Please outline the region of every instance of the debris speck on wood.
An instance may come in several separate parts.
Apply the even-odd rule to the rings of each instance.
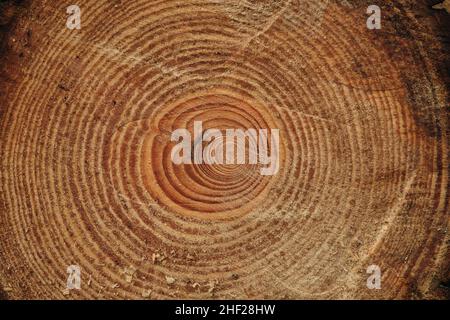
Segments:
[[[208,285],[209,286],[208,293],[213,294],[214,294],[214,293],[216,289],[217,283],[218,285],[218,280],[213,280],[209,282]]]
[[[165,255],[161,254],[156,252],[152,254],[152,260],[153,264],[162,263],[164,263],[166,259]]]
[[[195,290],[196,289],[200,287],[200,284],[196,282],[192,284],[192,286]]]
[[[125,276],[125,278],[126,282],[131,283],[133,279],[133,277],[137,269],[131,266],[130,267],[126,267],[123,271],[123,273]]]
[[[166,281],[169,285],[175,283],[176,279],[172,277],[168,276],[164,277],[166,278]]]
[[[142,297],[145,298],[146,298],[150,297],[152,290],[148,289],[149,290],[145,289],[144,289],[142,293]]]
[[[193,255],[189,254],[187,254],[186,258],[187,260],[191,260],[191,261],[195,259]]]

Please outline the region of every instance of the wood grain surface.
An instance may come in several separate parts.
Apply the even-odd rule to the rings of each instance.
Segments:
[[[449,99],[449,22],[448,3],[431,8],[439,1],[249,0],[72,0],[0,1],[0,299],[447,299],[450,275],[448,187]],[[280,132],[280,171],[274,176],[261,176],[256,165],[174,165],[170,158],[170,132],[178,128],[191,128],[193,120],[200,120],[209,128],[278,128]],[[379,4],[382,14],[382,29],[370,31],[366,26],[368,5]],[[81,267],[81,290],[66,290],[68,265]],[[81,8],[81,29],[68,30],[66,7],[75,4]],[[370,290],[366,285],[368,265],[381,267],[381,290]]]

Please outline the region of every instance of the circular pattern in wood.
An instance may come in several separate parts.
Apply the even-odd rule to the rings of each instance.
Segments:
[[[78,0],[82,13],[82,30],[65,29],[65,3],[36,1],[23,11],[9,35],[8,63],[4,67],[9,78],[2,79],[0,126],[1,151],[0,280],[8,298],[22,298],[392,298],[440,297],[439,283],[445,281],[448,259],[448,93],[437,62],[422,44],[431,41],[421,34],[407,1],[384,8],[386,15],[381,32],[366,29],[366,5],[351,6],[341,1],[239,1],[101,1]],[[204,128],[280,129],[280,169],[275,176],[260,176],[258,165],[176,165],[171,162],[171,131],[180,128],[192,129],[193,121],[203,121]],[[366,268],[374,263],[382,269],[382,289],[373,291],[366,288]],[[65,291],[68,265],[81,266],[82,290]]]

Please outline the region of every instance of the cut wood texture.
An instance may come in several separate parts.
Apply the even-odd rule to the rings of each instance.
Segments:
[[[449,17],[444,5],[432,8],[438,1],[392,1],[210,0],[100,0],[38,1],[7,1],[1,3],[0,122],[0,281],[3,299],[178,299],[182,298],[363,299],[443,299],[449,297],[448,124],[449,105],[448,44]],[[190,128],[195,120],[201,120],[206,128],[278,128],[280,132],[280,171],[272,176],[261,176],[258,165],[175,165],[170,158],[172,130]],[[368,5],[380,5],[382,29],[370,31],[366,25]],[[81,8],[81,29],[67,29],[67,6],[75,4]],[[67,269],[71,264],[81,268],[81,289],[67,290]],[[367,288],[368,266],[380,266],[381,289]]]

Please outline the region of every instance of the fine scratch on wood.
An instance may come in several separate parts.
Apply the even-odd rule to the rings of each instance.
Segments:
[[[260,36],[268,31],[283,14],[289,7],[290,3],[291,5],[292,0],[288,0],[285,6],[277,12],[273,14],[269,21],[264,28],[246,40],[243,44],[241,49],[245,49],[251,42]]]
[[[406,182],[401,194],[398,199],[398,200],[392,207],[389,214],[386,218],[385,223],[381,228],[378,233],[371,250],[369,250],[367,254],[360,261],[364,261],[378,248],[384,237],[394,223],[395,219],[399,214],[404,206],[406,202],[406,197],[410,191],[413,184],[415,180],[417,175],[417,171],[415,171]]]

